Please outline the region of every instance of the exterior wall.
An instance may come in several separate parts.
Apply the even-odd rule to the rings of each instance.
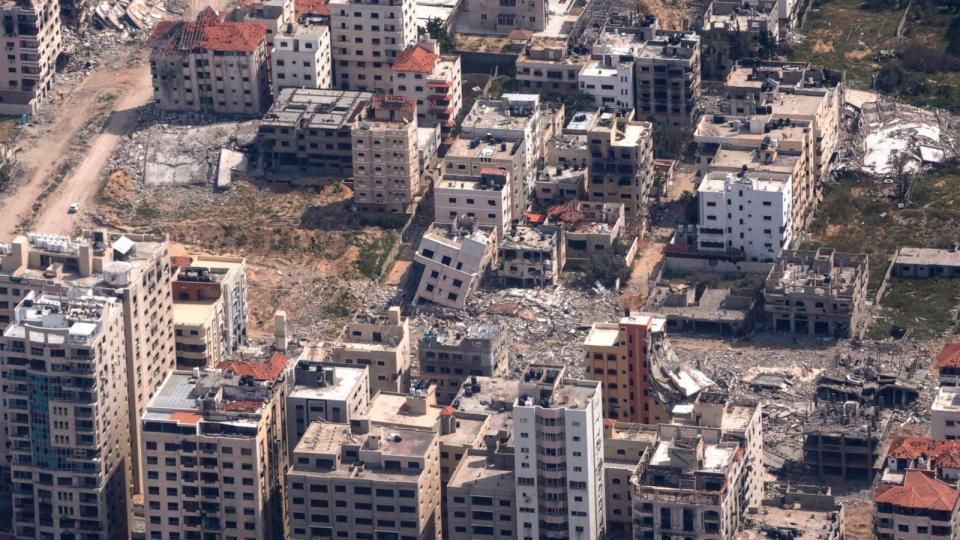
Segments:
[[[286,397],[286,437],[289,454],[295,448],[311,423],[318,421],[337,423],[348,423],[354,418],[366,413],[370,403],[369,368],[335,366],[326,368],[336,371],[345,369],[362,370],[364,374],[357,378],[356,383],[348,390],[345,398],[326,397],[322,395],[311,395],[309,389],[322,388],[318,381],[311,381],[300,375],[299,365],[295,370],[296,381]],[[323,375],[322,369],[314,374],[322,379]],[[319,368],[326,367],[320,363]]]
[[[459,217],[465,216],[475,218],[478,226],[494,228],[501,232],[508,228],[512,218],[509,187],[505,184],[501,189],[482,189],[474,182],[460,182],[442,180],[435,185],[434,201],[435,205],[435,222],[442,224],[451,224]]]
[[[279,35],[271,53],[272,83],[272,91],[275,96],[281,88],[294,87],[319,88],[330,88],[332,84],[332,65],[329,26],[315,26],[291,35]]]
[[[486,236],[483,241],[470,237],[462,238],[456,242],[430,235],[425,235],[418,251],[414,256],[414,261],[424,266],[423,274],[412,302],[424,300],[455,309],[464,309],[467,298],[477,285],[495,250],[496,235]]]
[[[941,388],[938,391],[938,395],[931,409],[930,423],[931,435],[933,439],[942,440],[956,440],[960,439],[960,408],[953,404],[959,401],[956,388]]]
[[[545,31],[549,15],[547,0],[498,0],[498,2],[489,2],[481,0],[464,0],[456,21],[457,32],[505,35],[516,29],[527,30],[538,32]]]
[[[445,132],[454,126],[463,106],[462,89],[462,74],[461,61],[459,55],[441,55],[430,74],[394,70],[392,74],[392,94],[406,97],[416,103],[418,126],[425,127],[440,125]]]
[[[369,0],[334,0],[329,4],[330,12],[331,50],[334,63],[334,88],[354,90],[390,92],[392,83],[390,67],[396,57],[410,44],[415,42],[417,29],[414,0],[387,0],[382,3]]]
[[[588,132],[588,142],[591,159],[589,167],[589,182],[587,190],[588,199],[593,202],[612,202],[624,204],[626,216],[632,218],[638,216],[646,206],[646,196],[653,177],[652,126],[649,122],[634,121],[626,122],[611,117],[609,121],[600,123]]]
[[[880,442],[876,435],[870,436],[815,431],[804,434],[804,464],[810,466],[819,476],[858,481],[871,480],[876,472],[874,465],[880,458]]]
[[[589,62],[579,74],[579,90],[594,97],[594,107],[607,107],[622,110],[632,110],[635,105],[634,62],[613,62],[613,57],[609,63],[605,60]]]
[[[462,386],[471,375],[480,376],[496,377],[504,374],[508,366],[509,349],[505,332],[498,330],[492,334],[491,340],[465,337],[457,343],[444,344],[433,338],[421,342],[418,349],[421,377],[427,377],[436,387],[436,397],[439,404],[449,404],[457,394]]]
[[[196,367],[216,367],[226,354],[225,327],[225,318],[223,306],[223,298],[221,297],[215,301],[208,311],[205,319],[201,322],[195,322],[191,320],[178,320],[175,306],[173,321],[176,349],[176,361],[178,369],[186,369]],[[176,302],[182,306],[192,304],[188,302]]]
[[[130,435],[123,320],[120,306],[113,300],[105,301],[99,328],[88,339],[68,334],[69,328],[53,328],[30,324],[7,329],[2,340],[2,377],[4,384],[3,409],[10,446],[9,451],[13,496],[13,537],[20,539],[76,537],[83,538],[91,531],[104,538],[126,538],[129,532]],[[29,340],[11,331],[22,329],[30,332]]]
[[[201,255],[194,258],[192,266],[205,268],[212,274],[218,277],[224,305],[224,318],[226,334],[226,352],[233,352],[247,343],[247,330],[248,314],[245,259],[241,257],[220,256],[212,255]]]
[[[0,10],[4,23],[0,31],[5,44],[5,53],[0,62],[0,115],[34,114],[42,102],[50,97],[53,87],[56,60],[64,49],[61,30],[61,8],[59,0],[40,0],[35,2],[7,2]]]
[[[698,37],[694,40],[685,41],[682,46],[666,45],[664,49],[678,49],[678,55],[667,53],[640,56],[636,58],[634,79],[636,83],[636,113],[638,118],[649,118],[674,126],[688,125],[694,118],[700,91],[700,41]],[[657,43],[663,44],[667,37],[659,36]]]
[[[790,178],[783,182],[744,177],[734,177],[728,173],[724,179],[707,177],[701,183],[698,194],[700,224],[698,232],[699,250],[706,252],[713,251],[723,253],[733,250],[742,252],[746,260],[757,262],[773,262],[782,248],[788,248],[793,239],[792,182]],[[774,183],[782,185],[778,189],[770,188]]]
[[[417,144],[417,124],[415,120],[391,122],[362,122],[353,132],[353,158],[354,200],[361,210],[377,209],[390,212],[408,212],[416,197],[423,191]]]
[[[143,452],[146,457],[144,503],[147,538],[157,531],[165,539],[174,533],[185,539],[200,534],[216,522],[224,534],[260,540],[279,540],[282,536],[281,511],[280,472],[286,468],[286,450],[282,444],[283,416],[283,392],[276,392],[271,402],[263,408],[259,421],[251,424],[250,433],[218,436],[199,432],[200,424],[180,424],[171,431],[160,422],[143,421]]]
[[[501,469],[480,479],[461,482],[447,487],[445,520],[448,538],[470,538],[476,540],[515,540],[517,536],[516,521],[516,506],[514,486],[514,476],[512,470]]]
[[[532,58],[527,55],[521,55],[517,58],[516,67],[516,78],[522,91],[558,96],[574,96],[578,91],[578,78],[585,67],[583,63],[570,61],[569,59],[551,60]]]
[[[333,362],[356,365],[367,365],[370,369],[370,391],[372,396],[380,392],[407,392],[411,355],[409,332],[409,319],[400,320],[399,307],[393,307],[389,313],[393,320],[383,323],[349,323],[344,329],[341,339],[336,342],[331,350],[331,358]]]
[[[957,538],[958,512],[956,507],[952,513],[929,511],[921,512],[908,508],[900,508],[890,505],[878,504],[874,520],[874,535],[877,540],[948,540]]]
[[[155,51],[151,54],[150,63],[153,80],[154,95],[158,108],[165,111],[197,112],[244,116],[259,116],[269,101],[269,88],[266,41],[262,41],[252,53],[203,50],[162,54]]]
[[[601,393],[598,386],[590,400],[577,409],[565,408],[546,408],[536,405],[514,404],[516,493],[517,507],[516,515],[518,538],[528,539],[557,538],[601,538],[605,530],[605,504],[604,481],[601,465],[603,458],[603,439]]]

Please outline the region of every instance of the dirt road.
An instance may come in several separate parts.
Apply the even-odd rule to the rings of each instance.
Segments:
[[[112,92],[119,96],[114,103],[119,109],[133,108],[149,99],[150,79],[148,68],[142,63],[130,65],[131,55],[137,54],[135,50],[130,50],[98,68],[61,100],[51,103],[53,121],[40,132],[33,141],[20,142],[24,149],[19,156],[29,172],[28,180],[7,197],[0,206],[0,239],[8,240],[15,234],[17,226],[30,212],[43,188],[65,161],[72,148],[73,138],[95,112],[99,104],[98,97]],[[96,181],[96,174],[90,175],[91,168],[97,163],[105,148],[107,157],[112,147],[109,140],[103,140],[108,133],[100,133],[82,163],[64,181],[47,202],[48,208],[41,209],[41,217],[48,219],[53,215],[48,207],[52,203],[59,203],[59,194],[67,192],[76,195],[85,188],[92,195],[89,184]],[[66,232],[72,220],[52,220],[50,231]],[[112,115],[109,121],[124,126],[124,116]],[[45,221],[37,220],[34,228],[45,229],[48,225]],[[67,201],[59,211],[66,217]],[[142,93],[145,85],[147,93]]]
[[[138,110],[150,100],[152,95],[152,87],[149,69],[145,64],[132,69],[125,75],[121,92],[127,92],[118,99],[101,132],[93,140],[82,161],[75,167],[47,200],[44,207],[35,219],[34,229],[50,233],[71,234],[82,214],[93,209],[100,174],[121,138],[129,133],[136,126]],[[74,202],[80,203],[80,213],[68,214],[69,205]]]

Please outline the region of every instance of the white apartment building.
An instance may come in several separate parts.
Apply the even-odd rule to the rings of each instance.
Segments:
[[[960,514],[960,495],[955,485],[936,478],[934,471],[917,469],[907,469],[902,476],[902,482],[895,484],[880,484],[875,491],[876,511],[874,521],[874,537],[878,540],[951,540],[957,537]]]
[[[427,301],[455,309],[464,309],[467,298],[478,284],[496,251],[496,229],[481,229],[472,224],[467,225],[468,219],[464,218],[449,226],[434,224],[424,234],[413,260],[423,267],[422,273],[413,302]]]
[[[503,169],[490,167],[481,169],[479,179],[457,179],[446,177],[436,183],[434,195],[435,207],[435,218],[437,223],[452,224],[461,216],[475,219],[478,226],[495,228],[501,234],[508,227],[513,215],[510,203],[510,173]]]
[[[605,531],[605,488],[603,468],[604,449],[601,386],[601,382],[566,378],[564,366],[534,365],[527,367],[518,388],[518,398],[513,407],[514,423],[517,537],[526,540],[558,538],[569,539],[588,539],[603,538]]]
[[[417,39],[416,11],[414,0],[332,0],[329,4],[330,11],[331,51],[334,64],[334,87],[345,90],[374,91],[390,92],[392,85],[391,66],[402,52]]]
[[[960,389],[949,387],[940,387],[931,408],[931,414],[930,425],[932,438],[940,440],[960,440]]]
[[[172,372],[145,411],[142,420],[144,467],[144,507],[147,539],[200,538],[206,531],[217,530],[222,536],[246,540],[270,540],[282,538],[282,475],[286,468],[287,450],[283,437],[283,413],[286,384],[283,379],[286,357],[275,353],[270,359],[224,362],[219,369],[198,369]]]
[[[441,55],[436,41],[428,38],[420,40],[417,44],[406,49],[397,58],[391,67],[392,77],[392,93],[406,97],[416,103],[418,125],[423,126],[433,126],[440,125],[445,132],[456,125],[456,120],[462,108],[462,80],[460,55]]]
[[[67,289],[60,295],[28,293],[17,307],[14,321],[7,327],[0,342],[2,352],[3,413],[9,446],[5,451],[10,461],[13,497],[12,533],[16,539],[53,538],[128,538],[129,529],[130,438],[123,315],[119,303],[113,298],[94,296],[82,289]]]
[[[299,28],[295,32],[282,34],[276,37],[271,53],[272,83],[272,92],[275,97],[281,88],[332,88],[332,68],[330,34],[329,26],[323,25],[313,25]]]
[[[635,89],[633,72],[634,68],[633,61],[619,60],[619,55],[608,54],[597,60],[592,60],[588,62],[578,76],[578,82],[580,91],[593,96],[595,107],[606,107],[619,110],[632,110],[635,102]]]
[[[5,23],[1,29],[5,53],[0,59],[0,115],[35,114],[39,106],[52,93],[56,62],[63,49],[61,26],[61,8],[59,0],[40,0],[27,2],[23,1],[5,0],[0,5],[0,12]]]
[[[738,174],[726,173],[707,173],[698,189],[700,222],[698,229],[698,243],[700,251],[728,252],[741,251],[747,260],[765,262],[775,260],[782,248],[788,247],[793,239],[792,208],[792,177],[787,177],[785,181],[742,172]]]

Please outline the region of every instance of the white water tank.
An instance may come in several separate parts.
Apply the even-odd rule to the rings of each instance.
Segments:
[[[111,286],[125,286],[130,282],[133,266],[127,262],[119,261],[115,261],[106,265],[103,270],[103,276],[104,282]]]

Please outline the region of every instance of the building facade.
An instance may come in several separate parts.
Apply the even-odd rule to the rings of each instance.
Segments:
[[[391,66],[392,78],[392,88],[391,93],[405,97],[416,103],[418,125],[425,127],[439,125],[445,133],[455,126],[463,104],[461,62],[459,55],[441,55],[436,41],[431,39],[421,39],[417,44],[407,48],[399,55]]]
[[[312,25],[299,28],[294,32],[281,34],[276,38],[270,55],[271,61],[272,92],[275,97],[282,88],[332,88],[332,68],[330,34],[329,26],[323,25]]]
[[[381,392],[402,392],[407,390],[410,379],[411,352],[409,330],[409,319],[402,317],[399,306],[391,306],[386,313],[376,316],[363,316],[345,326],[330,352],[330,360],[336,363],[352,365],[365,365],[370,367],[370,389],[371,395]]]
[[[465,382],[476,376],[498,377],[504,374],[508,366],[509,354],[509,347],[506,334],[499,325],[494,324],[471,325],[465,329],[450,329],[428,332],[419,343],[418,350],[421,377],[427,378],[437,389],[437,402],[445,405],[451,403]]]
[[[414,0],[334,0],[329,3],[332,59],[334,63],[334,87],[344,90],[389,92],[392,86],[391,66],[405,49],[417,40],[416,10]]]
[[[312,422],[319,421],[338,423],[349,423],[352,419],[364,414],[369,406],[370,399],[369,376],[370,370],[368,366],[335,365],[321,361],[316,361],[301,357],[292,368],[293,372],[288,378],[292,385],[287,394],[286,414],[286,428],[288,448],[291,453]]]
[[[36,113],[41,104],[50,97],[53,87],[56,62],[64,48],[61,27],[61,6],[58,0],[27,2],[8,0],[0,4],[0,13],[4,21],[2,32],[6,54],[0,62],[0,71],[3,75],[0,81],[0,114],[11,115]]]

